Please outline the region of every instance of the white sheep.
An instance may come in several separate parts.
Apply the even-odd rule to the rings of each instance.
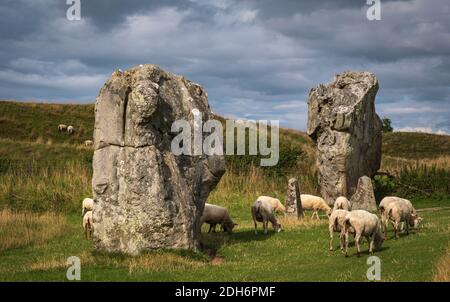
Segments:
[[[384,229],[385,228],[387,228],[388,220],[389,219],[384,220],[385,215],[384,217],[383,213],[384,209],[388,207],[391,203],[400,202],[404,203],[406,205],[411,208],[413,213],[416,214],[416,211],[412,204],[409,200],[394,196],[388,196],[383,198],[378,206],[380,211],[382,221]],[[404,222],[402,221],[400,229],[403,230],[404,228]]]
[[[266,200],[258,200],[251,206],[251,211],[255,229],[255,234],[257,234],[257,222],[262,222],[263,224],[264,234],[267,234],[268,230],[268,222],[270,221],[276,233],[281,231],[281,225],[277,222],[272,205]]]
[[[379,205],[379,208],[381,212],[381,208],[385,208],[391,204],[392,203],[398,202],[402,202],[406,204],[412,208],[414,213],[416,213],[416,211],[413,206],[411,202],[409,200],[394,196],[387,196],[382,199]]]
[[[333,211],[338,210],[336,209],[341,209],[349,211],[351,211],[351,204],[349,200],[345,197],[343,196],[341,196],[337,198],[333,206]]]
[[[359,258],[360,254],[360,247],[359,243],[362,236],[366,237],[367,241],[369,244],[369,253],[373,254],[374,246],[375,244],[375,249],[380,249],[383,241],[381,230],[381,222],[377,215],[376,215],[364,210],[355,210],[347,213],[345,217],[345,226],[344,230],[345,236],[345,256],[348,257],[348,238],[351,231],[350,227],[354,229],[355,235],[355,243],[357,250],[357,254]]]
[[[84,143],[84,144],[86,147],[90,147],[93,146],[93,141],[91,140],[86,140]]]
[[[322,210],[323,211],[328,215],[330,214],[331,210],[331,209],[327,204],[323,198],[317,196],[306,194],[302,194],[300,195],[301,201],[301,203],[303,210],[312,210],[313,212],[311,219],[315,216],[319,219],[318,211]]]
[[[67,127],[67,133],[69,134],[73,134],[74,130],[74,127],[70,125]]]
[[[345,236],[344,228],[345,230],[345,218],[349,211],[340,209],[337,209],[332,212],[329,217],[329,233],[330,239],[329,246],[330,244],[329,250],[332,251],[333,249],[333,234],[336,233],[340,233],[340,248],[343,252],[344,248]],[[349,231],[350,233],[354,234],[354,230],[350,226]]]
[[[230,216],[228,209],[215,205],[205,203],[203,213],[200,219],[200,227],[205,223],[211,224],[208,233],[210,233],[212,229],[215,234],[215,228],[218,223],[225,232],[232,233],[233,228],[238,224],[233,222]]]
[[[92,211],[88,211],[84,214],[83,219],[83,226],[85,234],[86,239],[89,239],[91,236],[92,238],[93,228],[93,216]]]
[[[408,200],[393,196],[388,196],[384,198],[383,198],[378,206],[378,207],[380,211],[383,228],[385,234],[385,238],[386,240],[386,235],[388,223],[388,219],[384,219],[387,217],[383,214],[384,209],[390,204],[399,200],[403,200],[407,205],[409,203],[411,207],[413,207],[410,201]],[[400,229],[403,230],[404,228],[404,222],[402,222],[401,225]]]
[[[67,125],[63,124],[59,124],[58,126],[58,130],[62,132],[67,130]]]
[[[267,202],[271,205],[274,212],[277,212],[285,214],[286,208],[285,210],[285,206],[279,201],[281,200],[272,197],[266,196],[260,196],[256,199],[259,200]]]
[[[92,198],[85,198],[82,202],[82,216],[84,216],[87,211],[91,211],[93,210],[94,202]]]
[[[417,228],[423,219],[417,215],[416,211],[409,200],[404,199],[396,197],[385,197],[380,203],[379,208],[381,213],[382,221],[384,232],[384,238],[387,239],[387,225],[390,220],[394,229],[394,236],[397,240],[399,237],[399,229],[403,228],[399,226],[405,222],[406,228],[406,233],[409,234],[409,226]]]

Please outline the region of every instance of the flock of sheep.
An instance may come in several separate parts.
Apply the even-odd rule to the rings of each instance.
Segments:
[[[71,125],[59,124],[58,126],[58,130],[61,132],[66,132],[70,135],[74,133],[74,127]]]
[[[66,132],[70,135],[72,135],[73,134],[75,130],[74,126],[70,125],[60,124],[58,126],[58,131],[62,132]],[[91,140],[85,140],[84,143],[85,146],[88,147],[92,147],[93,145],[93,141]]]
[[[377,215],[364,210],[351,210],[352,207],[350,202],[347,198],[342,196],[337,198],[332,209],[321,197],[305,194],[300,194],[302,209],[313,211],[312,217],[319,219],[318,211],[322,211],[327,214],[329,221],[330,250],[333,251],[333,237],[334,233],[340,233],[340,247],[347,258],[348,254],[349,233],[353,235],[358,257],[360,256],[360,245],[361,237],[365,237],[369,245],[369,253],[373,254],[374,249],[381,249],[382,242],[387,239],[387,229],[389,222],[393,225],[395,239],[399,238],[399,233],[405,222],[406,228],[406,233],[409,234],[409,227],[417,228],[423,219],[419,216],[409,200],[404,199],[397,197],[386,197],[380,202],[379,208],[381,220]],[[251,208],[251,212],[256,234],[257,234],[257,222],[262,222],[264,233],[267,234],[268,230],[268,223],[270,222],[275,232],[280,232],[283,228],[278,222],[275,215],[276,211],[286,214],[285,208],[279,199],[266,196],[259,196]],[[201,224],[206,223],[210,225],[209,232],[214,231],[218,223],[223,231],[231,233],[233,229],[237,224],[232,221],[229,211],[226,208],[206,203],[201,220]]]
[[[377,215],[364,210],[351,210],[352,206],[349,200],[342,196],[337,198],[332,209],[321,197],[305,194],[300,194],[302,209],[313,211],[312,218],[320,219],[318,212],[322,211],[327,214],[329,221],[329,249],[333,251],[333,233],[340,233],[340,248],[348,256],[349,233],[353,235],[358,257],[360,256],[360,239],[364,236],[369,244],[369,253],[373,254],[374,248],[380,250],[383,240],[387,240],[387,232],[388,222],[392,224],[396,240],[405,222],[407,235],[410,227],[418,228],[422,218],[418,216],[416,211],[410,201],[397,197],[385,197],[379,204],[380,219]],[[275,232],[281,232],[282,226],[278,223],[275,213],[281,213],[286,215],[286,209],[279,199],[260,195],[251,207],[251,213],[254,224],[255,234],[257,234],[257,222],[262,222],[265,235],[268,231],[268,223],[270,222]],[[218,224],[223,232],[231,233],[236,224],[232,221],[228,208],[206,203],[200,221],[201,226],[205,223],[209,224],[208,233],[215,232]],[[82,203],[83,226],[86,238],[91,238],[93,230],[93,223],[92,212],[94,201],[90,198],[85,198]]]

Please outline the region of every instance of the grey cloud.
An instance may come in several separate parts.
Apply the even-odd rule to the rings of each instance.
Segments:
[[[216,112],[229,116],[279,119],[283,126],[304,129],[306,124],[306,100],[310,88],[320,83],[331,81],[334,74],[350,69],[373,71],[381,82],[376,104],[380,113],[392,117],[395,127],[426,126],[450,132],[450,113],[443,110],[437,113],[432,111],[414,112],[415,108],[443,108],[450,103],[450,35],[449,2],[444,0],[382,1],[382,21],[369,21],[365,19],[365,1],[294,1],[206,0],[129,1],[82,0],[82,21],[70,22],[65,19],[65,0],[12,1],[8,0],[0,5],[0,98],[37,99],[56,101],[93,101],[102,83],[115,68],[125,69],[141,63],[154,63],[201,83],[208,91],[212,107]],[[413,108],[408,112],[389,110],[400,104],[405,108]]]

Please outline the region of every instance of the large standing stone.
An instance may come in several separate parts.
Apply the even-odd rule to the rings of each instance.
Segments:
[[[171,133],[171,126],[174,121],[184,119],[193,127],[193,109],[198,109],[203,115],[203,121],[212,118],[206,92],[201,86],[182,77],[165,71],[154,65],[141,65],[125,72],[115,71],[101,89],[96,100],[95,113],[93,175],[94,213],[94,242],[98,250],[114,251],[136,254],[143,250],[162,248],[171,248],[196,249],[200,230],[199,219],[203,211],[204,204],[210,192],[219,181],[224,172],[225,164],[223,156],[191,156],[187,155],[175,156],[171,151],[171,141],[178,133]]]
[[[355,192],[359,177],[365,175],[372,177],[380,167],[381,155],[381,121],[375,112],[375,98],[378,88],[378,81],[372,73],[366,72],[353,72],[349,71],[336,76],[333,82],[325,85],[321,84],[310,91],[308,103],[308,121],[307,132],[317,145],[317,162],[321,194],[330,205],[338,196],[346,196],[349,200]]]
[[[288,186],[286,198],[286,214],[289,216],[294,216],[299,218],[304,216],[301,201],[299,186],[298,182],[296,178],[291,178],[288,182]]]
[[[377,206],[375,198],[374,191],[371,179],[367,176],[363,176],[359,178],[356,192],[355,193],[350,200],[352,205],[352,210],[364,210],[374,212],[377,210]]]

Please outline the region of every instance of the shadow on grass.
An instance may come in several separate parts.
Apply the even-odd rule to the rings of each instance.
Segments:
[[[398,233],[398,238],[395,237],[394,232],[388,232],[388,235],[387,240],[389,241],[394,240],[392,241],[399,240],[404,237],[406,238],[409,236],[411,236],[419,234],[421,230],[427,230],[423,228],[419,229],[415,228],[416,229],[410,229],[409,233],[407,233],[404,231]]]
[[[140,254],[135,256],[120,252],[110,252],[100,251],[94,250],[90,251],[90,256],[92,256],[96,264],[105,264],[113,262],[124,262],[131,259],[142,257],[148,257],[166,255],[174,255],[182,257],[190,260],[199,261],[203,261],[208,260],[204,253],[192,250],[176,249],[160,249],[158,250],[150,250],[141,252]]]
[[[373,256],[376,256],[385,251],[390,249],[390,247],[381,247],[381,248],[374,251]],[[360,245],[361,249],[361,256],[372,256],[369,252],[368,248],[366,249],[364,249],[364,247]],[[349,248],[349,257],[357,256],[356,249],[356,247],[353,251],[353,248],[351,251]]]
[[[255,235],[254,230],[244,230],[246,231],[241,231],[230,234],[221,232],[219,233],[202,233],[200,237],[200,251],[206,254],[213,259],[217,255],[217,251],[224,246],[227,245],[240,244],[238,243],[257,241],[263,241],[268,239],[272,236],[276,234],[275,231],[271,230],[265,235],[262,230]]]

